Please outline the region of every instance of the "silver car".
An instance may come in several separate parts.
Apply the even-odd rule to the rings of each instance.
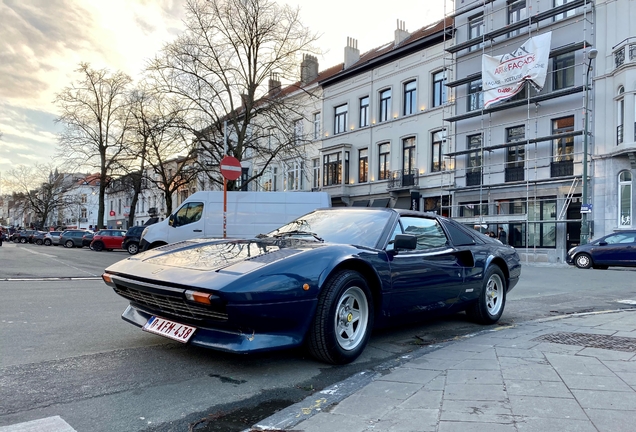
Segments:
[[[60,244],[60,236],[62,232],[58,231],[50,231],[45,234],[43,242],[44,245],[49,246],[53,245],[56,246]]]

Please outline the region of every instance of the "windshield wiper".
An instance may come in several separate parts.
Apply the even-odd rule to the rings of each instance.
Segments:
[[[292,231],[287,231],[279,233],[273,235],[274,238],[278,238],[288,236],[299,235],[303,235],[312,236],[317,240],[321,242],[325,241],[315,233],[307,231],[299,230],[290,230]]]

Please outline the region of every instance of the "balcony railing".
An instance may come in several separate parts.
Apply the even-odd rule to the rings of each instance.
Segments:
[[[482,174],[481,169],[480,171],[472,172],[467,172],[466,177],[466,185],[469,186],[476,186],[481,184],[482,180]]]
[[[524,176],[524,167],[507,167],[505,170],[505,182],[523,181],[525,179]]]
[[[574,172],[574,168],[573,161],[569,160],[564,161],[554,162],[551,163],[551,177],[555,177],[572,176]]]
[[[616,131],[617,145],[622,144],[623,142],[623,133],[624,129],[623,125],[618,125]]]
[[[416,168],[409,170],[402,170],[392,171],[389,179],[387,188],[390,189],[409,188],[418,185],[419,181],[419,170]]]

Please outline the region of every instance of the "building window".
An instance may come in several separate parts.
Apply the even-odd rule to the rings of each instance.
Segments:
[[[86,219],[87,217],[87,209],[83,207],[82,207],[80,212],[80,216],[82,219]]]
[[[293,128],[294,126],[293,135],[293,143],[296,144],[301,144],[303,140],[304,130],[304,128],[303,119],[299,119],[295,121],[294,122]]]
[[[559,90],[574,86],[574,73],[575,57],[573,52],[555,56],[552,61],[553,73],[552,71],[553,82],[553,90]]]
[[[378,180],[386,180],[389,178],[390,170],[390,143],[384,143],[379,145],[378,149],[379,159],[379,165]]]
[[[314,113],[313,120],[313,139],[315,140],[320,139],[321,133],[321,114],[319,111],[318,113]]]
[[[404,84],[404,99],[403,114],[406,116],[415,113],[416,111],[417,96],[416,91],[416,81],[414,80]]]
[[[527,14],[526,4],[526,0],[512,0],[508,2],[508,25],[521,21],[525,19]],[[508,37],[511,37],[519,35],[522,29],[518,29],[508,33]]]
[[[82,204],[86,204],[87,202],[87,196],[86,194],[82,194],[81,197],[80,201]]]
[[[618,199],[619,205],[619,226],[631,226],[632,222],[631,216],[632,210],[632,174],[628,171],[622,171],[619,175],[619,195]]]
[[[278,167],[267,167],[264,171],[262,177],[261,190],[268,192],[277,190],[277,179]]]
[[[468,171],[473,173],[477,172],[481,172],[481,151],[482,137],[480,133],[476,135],[472,135],[467,137],[468,141],[468,149],[474,151],[468,154]]]
[[[482,160],[481,156],[482,136],[481,134],[477,134],[466,137],[468,141],[467,146],[469,150],[475,150],[468,153],[467,158],[468,158],[467,163],[466,184],[468,186],[473,186],[480,185],[482,181],[481,177],[482,173]]]
[[[526,100],[528,96],[528,86],[524,83],[520,90],[508,99],[509,102],[524,100]]]
[[[283,178],[283,191],[294,191],[303,190],[303,180],[304,162],[300,161],[291,161],[285,164],[285,170]]]
[[[469,40],[475,39],[481,37],[484,33],[484,27],[483,14],[482,14],[469,18],[468,27],[468,36]],[[472,51],[480,49],[483,47],[483,42],[481,42],[477,45],[470,46],[468,51]]]
[[[553,161],[558,162],[573,161],[574,145],[574,140],[572,136],[564,138],[558,138],[553,141]],[[574,116],[565,117],[563,118],[552,120],[552,135],[566,133],[574,131]]]
[[[575,9],[571,9],[566,12],[559,14],[554,17],[554,21],[558,21],[564,19],[564,18],[574,16],[576,11]],[[554,0],[553,3],[553,7],[555,8],[570,2],[574,0]]]
[[[488,215],[488,203],[471,202],[467,202],[459,204],[459,217],[472,217],[484,215]]]
[[[342,133],[346,131],[346,127],[348,120],[347,121],[348,113],[348,108],[347,104],[346,104],[335,107],[334,131],[334,134]]]
[[[483,103],[482,80],[480,79],[471,81],[468,85],[468,103],[467,110],[470,111],[481,109],[483,108]]]
[[[122,200],[120,199],[118,199],[118,214],[122,214]]]
[[[432,90],[433,97],[432,106],[435,107],[440,106],[446,103],[446,88],[445,84],[446,80],[446,71],[439,71],[433,75],[433,92]]]
[[[514,146],[508,147],[507,167],[512,167],[523,168],[525,159],[525,144]],[[517,126],[506,129],[506,143],[520,142],[525,140],[525,126]]]
[[[337,185],[342,184],[342,168],[343,163],[342,158],[342,152],[338,152],[323,156],[323,186]],[[344,169],[344,178],[346,183],[348,183],[349,175],[349,152],[345,152]]]
[[[622,144],[624,140],[624,116],[625,112],[624,95],[624,88],[622,85],[619,89],[618,94],[619,98],[617,100],[617,135],[616,133],[617,141],[617,145]]]
[[[365,127],[369,125],[369,98],[370,97],[366,96],[362,98],[360,98],[360,116],[359,127]]]
[[[313,170],[313,180],[312,187],[317,190],[320,186],[320,160],[317,158],[312,160]]]
[[[359,151],[359,163],[358,172],[359,176],[358,181],[360,183],[364,183],[368,182],[368,149],[364,148]]]
[[[431,169],[433,173],[434,172],[444,171],[446,167],[443,157],[447,150],[446,147],[446,130],[444,129],[432,133],[432,165]]]
[[[380,105],[379,118],[379,122],[387,121],[390,117],[391,107],[391,89],[387,89],[380,92]]]
[[[528,208],[528,230],[527,234],[528,240],[528,247],[556,248],[556,223],[551,223],[548,221],[556,221],[556,199],[538,199],[540,200],[530,202]],[[532,221],[538,221],[535,223]]]

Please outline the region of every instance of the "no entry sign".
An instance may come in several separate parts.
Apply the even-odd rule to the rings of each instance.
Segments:
[[[226,156],[221,160],[220,169],[221,173],[225,179],[232,181],[237,179],[241,176],[242,170],[241,165],[238,159],[232,156]]]

